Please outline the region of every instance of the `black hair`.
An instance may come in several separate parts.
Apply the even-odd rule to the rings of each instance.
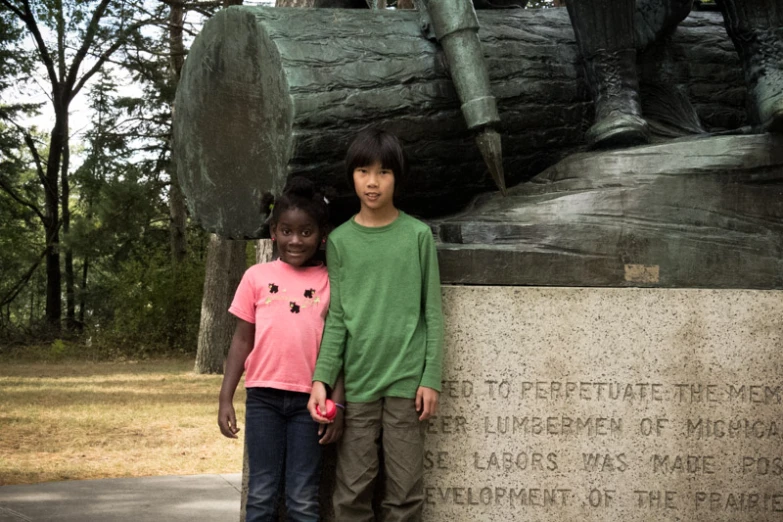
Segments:
[[[301,209],[315,220],[322,234],[326,233],[329,225],[329,207],[325,191],[318,189],[314,183],[308,179],[297,175],[288,181],[281,196],[276,199],[269,194],[265,195],[262,203],[265,209],[271,209],[268,221],[270,228],[276,225],[283,213],[291,209]]]
[[[389,169],[393,171],[395,184],[395,193],[406,184],[408,173],[408,161],[404,149],[396,136],[385,131],[375,128],[368,128],[358,133],[350,145],[345,158],[346,175],[349,186],[353,188],[353,173],[356,168],[369,166],[377,162],[381,163],[382,168]]]

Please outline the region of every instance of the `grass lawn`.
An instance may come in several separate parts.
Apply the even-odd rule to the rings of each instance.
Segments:
[[[0,361],[0,485],[25,484],[59,480],[209,473],[236,473],[242,470],[242,438],[233,441],[222,436],[217,426],[217,399],[222,376],[194,375],[192,360],[157,360],[137,362],[92,363],[83,361],[45,362]],[[241,384],[234,399],[237,415],[243,428],[245,394]]]

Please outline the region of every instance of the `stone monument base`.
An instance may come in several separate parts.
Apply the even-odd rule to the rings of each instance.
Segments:
[[[424,522],[431,522],[583,522],[773,522],[783,518],[783,291],[623,288],[595,288],[443,286],[446,335],[443,388],[438,415],[427,426]],[[334,447],[326,448],[322,493],[322,520],[334,521],[331,499],[334,483]]]
[[[426,522],[524,521],[553,522],[573,521],[618,522],[653,521],[754,522],[783,521],[783,291],[628,288],[443,287],[446,336],[444,380],[439,413],[429,424],[427,439],[425,513]]]

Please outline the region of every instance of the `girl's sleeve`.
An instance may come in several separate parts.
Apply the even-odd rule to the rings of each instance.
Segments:
[[[255,325],[255,311],[256,293],[252,275],[250,275],[250,269],[245,272],[237,289],[234,298],[230,307],[229,312],[240,319]]]
[[[441,390],[443,345],[444,333],[441,297],[441,285],[437,255],[435,244],[431,231],[427,229],[420,237],[419,255],[422,272],[422,307],[425,316],[427,335],[425,358],[425,365],[420,385],[439,391]]]
[[[323,382],[333,388],[344,363],[344,355],[347,332],[344,319],[344,311],[342,305],[340,290],[340,276],[341,264],[338,250],[330,238],[327,242],[327,263],[330,287],[330,304],[315,370],[313,380]]]

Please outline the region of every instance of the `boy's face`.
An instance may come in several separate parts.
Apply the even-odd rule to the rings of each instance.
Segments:
[[[393,199],[395,184],[395,178],[392,170],[383,168],[379,161],[371,165],[355,168],[353,174],[354,185],[356,193],[360,200],[362,207],[375,211],[380,210],[384,210],[393,206]]]

